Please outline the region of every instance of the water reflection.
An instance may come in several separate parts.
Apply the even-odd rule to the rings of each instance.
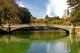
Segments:
[[[2,39],[3,40],[7,40],[10,42],[8,43],[0,42],[0,53],[80,53],[79,49],[80,51],[80,45],[79,47],[80,43],[80,40],[79,42],[80,38],[79,39],[78,35],[70,34],[69,36],[65,36],[65,34],[60,32],[61,33],[57,32],[56,33],[52,32],[41,32],[43,31],[39,32],[41,31],[35,32],[36,31],[32,32],[26,32],[20,33],[22,32],[18,33],[15,33],[10,35],[6,35],[1,37],[0,40]]]
[[[28,53],[68,53],[67,46],[66,47],[65,43],[61,42],[50,42],[46,43],[42,42],[43,43],[32,43],[28,51]]]
[[[79,50],[77,49],[80,49],[79,46],[80,42],[79,44],[79,39],[77,40],[78,35],[76,34],[70,34],[71,38],[70,36],[70,42],[69,46],[70,48],[70,53],[80,53],[78,52]]]
[[[28,49],[30,45],[29,43],[9,43],[7,44],[3,42],[1,42],[0,45],[0,53],[26,53],[26,52]]]

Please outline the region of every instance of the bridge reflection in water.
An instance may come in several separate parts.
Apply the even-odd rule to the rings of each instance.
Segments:
[[[45,34],[47,33],[38,33],[40,32],[36,33],[37,32],[23,35],[22,36],[30,35],[28,36],[31,36],[27,38],[27,37],[24,39],[29,39],[25,41],[27,42],[24,41],[14,42],[6,44],[2,42],[0,44],[0,53],[54,53],[52,52],[57,53],[61,53],[59,52],[64,53],[79,53],[80,48],[79,44],[80,46],[80,42],[78,41],[76,41],[78,40],[74,37],[69,38],[69,36],[67,37],[62,37],[61,34],[62,33],[58,34],[58,36],[57,35],[57,32],[55,35],[53,32],[49,33]],[[16,37],[19,38],[17,37],[22,35],[21,34],[17,34],[19,35],[16,34]],[[56,35],[58,37],[57,39],[56,37]],[[59,37],[60,35],[61,37],[59,39]],[[72,34],[71,34],[72,36],[74,35]],[[52,36],[52,40],[51,38]],[[48,41],[47,39],[48,37]]]

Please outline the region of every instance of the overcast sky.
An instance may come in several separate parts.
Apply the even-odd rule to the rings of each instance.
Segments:
[[[64,13],[64,10],[67,9],[67,5],[66,0],[21,0],[17,2],[19,5],[19,6],[28,8],[31,13],[34,17],[40,18],[45,17],[45,15],[53,16],[57,16],[62,17]]]

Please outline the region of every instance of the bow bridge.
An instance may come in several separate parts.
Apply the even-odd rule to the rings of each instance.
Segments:
[[[39,24],[35,23],[33,24],[22,24],[10,25],[10,26],[6,24],[1,25],[0,28],[1,30],[8,31],[9,27],[10,28],[10,32],[11,31],[18,29],[23,28],[27,27],[25,28],[32,27],[45,27],[46,26],[55,28],[53,27],[58,28],[59,28],[63,30],[68,31],[70,33],[74,33],[75,30],[75,33],[79,33],[80,32],[79,28],[80,30],[80,26],[75,27],[67,25],[61,25],[51,24],[45,23],[41,24],[43,23],[37,23]]]

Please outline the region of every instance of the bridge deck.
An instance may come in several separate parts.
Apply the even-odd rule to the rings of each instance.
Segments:
[[[46,26],[59,28],[66,30],[68,30],[68,31],[72,28],[74,27],[72,26],[66,25],[68,26],[62,25],[58,25],[54,24],[42,23],[44,24],[40,23],[35,23],[33,24],[23,24],[11,25],[10,26],[11,30],[18,29],[18,28],[31,27],[41,27]],[[9,26],[9,25],[3,24],[3,26],[2,24],[3,28],[0,26],[0,28],[4,29],[4,28],[8,28]],[[78,28],[77,26],[76,28]]]

